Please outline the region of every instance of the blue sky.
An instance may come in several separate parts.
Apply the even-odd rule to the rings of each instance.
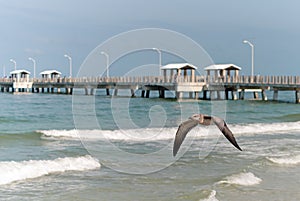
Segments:
[[[73,69],[74,75],[86,57],[94,48],[109,38],[126,31],[143,28],[160,28],[169,29],[184,34],[194,40],[204,48],[216,63],[235,63],[243,68],[242,74],[247,75],[251,73],[251,47],[241,42],[245,39],[251,41],[255,46],[255,74],[266,75],[300,75],[300,28],[299,24],[300,18],[300,2],[295,0],[286,1],[272,0],[247,0],[243,1],[237,0],[190,0],[186,1],[178,0],[169,1],[153,0],[149,1],[133,0],[111,0],[107,1],[87,0],[83,1],[59,0],[44,1],[32,0],[0,0],[0,38],[1,42],[0,57],[0,67],[5,66],[7,72],[13,70],[13,64],[8,60],[13,59],[17,62],[17,67],[32,71],[32,62],[28,60],[28,56],[34,58],[37,62],[37,72],[47,69],[59,69],[65,76],[69,73],[68,60],[62,55],[69,54],[73,59]],[[154,56],[153,63],[158,62]]]

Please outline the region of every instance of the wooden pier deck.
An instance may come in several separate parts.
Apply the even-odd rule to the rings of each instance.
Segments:
[[[202,95],[202,99],[231,99],[235,100],[240,99],[244,99],[245,92],[249,91],[253,92],[254,98],[258,98],[258,94],[260,91],[262,100],[267,100],[266,91],[273,91],[273,96],[272,100],[278,100],[278,91],[295,91],[295,102],[300,104],[300,76],[229,76],[225,77],[203,76],[197,76],[193,79],[186,77],[179,77],[175,78],[171,76],[141,76],[139,77],[108,77],[70,78],[40,79],[22,79],[0,78],[0,86],[1,92],[8,92],[12,93],[17,92],[46,93],[56,93],[73,94],[73,89],[83,89],[83,94],[88,95],[94,95],[97,88],[106,90],[106,94],[116,96],[118,95],[119,90],[130,90],[130,95],[135,97],[136,91],[141,91],[141,97],[149,98],[151,91],[158,91],[159,97],[161,98],[165,98],[165,91],[174,91],[175,98],[179,99],[187,97],[187,98],[200,99],[200,92]],[[229,93],[231,93],[231,98],[229,98]],[[189,94],[186,96],[183,94]]]

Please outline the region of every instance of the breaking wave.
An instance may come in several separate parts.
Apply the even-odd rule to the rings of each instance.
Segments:
[[[200,201],[220,201],[215,197],[216,195],[216,191],[214,190],[212,190],[210,194],[207,198],[203,199],[198,200]]]
[[[256,185],[261,183],[262,181],[263,180],[258,177],[256,177],[253,173],[249,172],[245,172],[247,173],[241,173],[232,175],[225,178],[226,179],[219,182],[217,183],[220,184],[230,184],[246,186]]]
[[[283,165],[295,165],[300,164],[300,155],[295,155],[297,156],[281,157],[267,157],[268,160],[276,164]]]
[[[35,178],[39,177],[53,173],[59,173],[67,171],[83,171],[96,169],[101,167],[99,162],[87,154],[86,156],[76,157],[71,157],[59,158],[52,160],[33,160],[16,162],[14,161],[4,162],[0,162],[0,185],[7,184],[18,181]]]
[[[176,127],[164,128],[142,128],[138,129],[118,130],[56,130],[41,130],[36,132],[41,133],[43,139],[49,139],[64,138],[69,139],[100,140],[102,139],[132,141],[146,141],[165,140],[169,140],[173,139],[175,134],[178,128]],[[296,122],[272,123],[263,123],[241,124],[233,124],[229,125],[230,129],[232,130],[235,135],[244,135],[267,134],[275,134],[296,132],[300,132],[300,121]],[[216,126],[208,127],[199,126],[194,129],[190,132],[195,134],[194,137],[213,137],[217,136],[221,134],[216,128]]]

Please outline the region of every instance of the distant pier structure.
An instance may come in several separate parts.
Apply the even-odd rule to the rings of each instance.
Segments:
[[[78,91],[82,90],[82,94],[89,95],[94,95],[98,89],[104,89],[107,95],[116,96],[120,96],[119,90],[128,90],[130,96],[134,97],[139,93],[141,97],[148,98],[152,97],[151,92],[156,90],[159,98],[166,98],[166,91],[172,91],[175,99],[182,99],[186,98],[191,99],[217,100],[222,99],[242,100],[245,99],[245,93],[249,92],[253,93],[253,98],[268,101],[266,91],[273,91],[273,96],[271,100],[278,100],[279,91],[294,91],[295,95],[295,102],[300,104],[300,76],[248,76],[240,75],[241,67],[233,64],[216,64],[204,68],[206,75],[201,75],[197,74],[197,67],[188,63],[176,63],[166,65],[161,67],[163,74],[162,76],[115,77],[91,77],[73,78],[61,77],[61,72],[54,70],[48,70],[40,73],[41,78],[30,78],[30,72],[25,70],[18,70],[10,72],[9,78],[0,78],[0,86],[1,92],[18,93],[50,93],[73,94],[74,90]]]

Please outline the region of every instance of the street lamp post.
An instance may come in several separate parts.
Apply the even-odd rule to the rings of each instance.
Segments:
[[[68,55],[66,54],[63,56],[69,59],[69,67],[70,69],[69,68],[70,77],[71,79],[72,75],[72,58]]]
[[[248,44],[251,48],[251,62],[252,60],[251,64],[252,62],[251,67],[252,65],[251,70],[251,76],[254,76],[254,45],[248,41],[246,40],[244,40],[243,43]]]
[[[16,70],[16,61],[12,59],[10,59],[10,62],[14,63],[14,70]]]
[[[162,65],[162,53],[160,49],[156,48],[152,48],[152,50],[154,50],[158,52],[159,56],[159,75],[161,75],[161,70],[160,69]]]
[[[33,62],[34,75],[33,78],[37,77],[36,76],[36,61],[32,58],[30,57],[27,59]]]
[[[106,58],[106,76],[109,77],[109,56],[106,52],[102,51],[101,54],[103,54]]]

